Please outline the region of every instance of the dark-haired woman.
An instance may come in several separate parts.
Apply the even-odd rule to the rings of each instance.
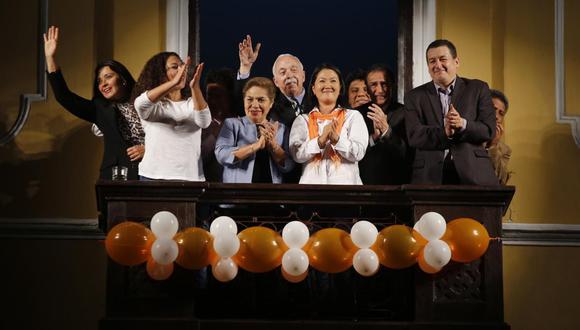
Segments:
[[[56,63],[55,58],[58,42],[58,27],[51,26],[44,35],[44,44],[48,78],[56,99],[67,111],[80,118],[96,124],[104,137],[104,152],[100,170],[100,179],[111,179],[113,166],[123,166],[128,168],[127,179],[138,179],[138,161],[144,156],[144,133],[138,116],[129,100],[135,81],[125,66],[114,60],[105,61],[96,66],[93,87],[93,100],[88,100],[77,95],[70,91],[59,68]]]
[[[364,157],[368,142],[368,133],[362,115],[357,111],[347,109],[341,106],[344,90],[344,86],[339,69],[329,64],[323,64],[315,69],[311,78],[308,96],[311,102],[315,106],[310,113],[298,116],[293,123],[290,135],[290,150],[295,161],[304,164],[300,180],[300,184],[362,184],[359,173],[358,162]]]
[[[273,105],[276,93],[276,87],[270,79],[262,77],[256,77],[249,80],[245,85],[243,90],[244,100],[244,107],[246,116],[226,119],[223,125],[216,143],[215,154],[218,161],[223,167],[223,183],[282,183],[282,173],[286,173],[292,169],[294,164],[288,154],[288,132],[286,127],[283,123],[267,121],[267,116]]]
[[[197,65],[191,82],[187,83],[187,75],[190,59],[184,63],[176,53],[170,52],[163,52],[154,56],[146,63],[133,92],[135,108],[141,118],[146,135],[146,141],[147,149],[143,159],[139,166],[139,174],[143,179],[168,180],[205,181],[201,153],[201,137],[202,129],[208,127],[212,120],[209,108],[202,94],[200,87],[200,79],[204,64]]]

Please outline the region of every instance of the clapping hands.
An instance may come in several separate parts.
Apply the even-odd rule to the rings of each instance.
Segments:
[[[270,150],[276,149],[279,145],[276,140],[276,137],[279,126],[278,122],[271,123],[267,121],[258,125],[258,129],[260,133],[260,138],[264,138],[265,144]]]
[[[454,107],[452,103],[446,116],[445,130],[446,136],[451,137],[458,130],[459,130],[463,129],[464,121],[463,119],[458,112]]]
[[[319,146],[321,149],[325,147],[326,144],[329,140],[332,144],[336,144],[339,140],[341,136],[337,133],[338,125],[338,121],[335,119],[333,119],[332,122],[324,127],[322,132],[318,138],[318,142]]]

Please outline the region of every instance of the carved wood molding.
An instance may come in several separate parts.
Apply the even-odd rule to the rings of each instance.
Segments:
[[[25,93],[20,95],[20,102],[18,115],[15,121],[6,134],[0,136],[0,146],[8,143],[14,139],[19,134],[27,120],[29,115],[31,103],[34,102],[46,100],[47,90],[47,84],[45,72],[46,68],[44,53],[44,49],[40,41],[44,32],[48,29],[48,0],[39,0],[38,31],[38,43],[37,64],[37,87],[35,93]]]

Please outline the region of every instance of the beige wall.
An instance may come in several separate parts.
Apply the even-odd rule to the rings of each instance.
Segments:
[[[548,329],[569,330],[580,329],[580,318],[578,314],[578,297],[580,293],[580,264],[576,261],[580,260],[580,247],[556,247],[504,246],[504,302],[505,320],[511,325],[513,330],[544,330]]]
[[[0,188],[0,217],[32,218],[37,217],[93,218],[97,217],[94,188],[94,183],[97,179],[102,153],[102,140],[92,135],[89,128],[90,124],[66,112],[55,100],[49,86],[47,101],[33,103],[25,126],[14,142],[0,148],[0,167],[2,178]],[[93,69],[98,61],[112,57],[126,64],[136,79],[146,60],[154,54],[164,49],[165,39],[165,0],[89,1],[57,0],[49,2],[49,25],[57,25],[60,29],[57,59],[70,88],[79,95],[91,99],[92,93]],[[0,79],[0,130],[6,130],[13,122],[18,112],[18,97],[22,92],[33,93],[36,88],[36,51],[42,44],[36,41],[36,21],[29,18],[37,16],[36,2],[26,1],[20,6],[13,6],[8,2],[1,2],[0,18],[3,31],[16,31],[7,37],[14,55],[19,54],[1,62],[2,70],[7,79]],[[29,20],[32,24],[21,24]]]
[[[557,124],[555,105],[554,0],[493,0],[481,1],[437,0],[437,37],[449,39],[456,44],[461,61],[460,74],[485,80],[493,87],[503,90],[510,100],[505,139],[513,150],[510,168],[515,172],[511,184],[517,187],[511,207],[511,217],[515,222],[580,224],[580,149],[575,145],[569,125]],[[580,293],[580,267],[576,261],[580,256],[580,248],[505,246],[504,251],[504,280],[505,318],[514,330],[547,329],[580,329],[580,320],[577,315],[577,298]],[[579,114],[580,102],[579,52],[580,48],[580,2],[566,1],[566,114]]]
[[[515,172],[510,183],[518,188],[511,206],[512,217],[515,221],[537,223],[579,223],[580,205],[580,150],[574,143],[569,125],[557,124],[555,115],[554,0],[520,0],[502,1],[498,0],[476,1],[442,0],[437,2],[437,36],[449,39],[457,45],[460,61],[460,74],[469,77],[474,77],[487,81],[491,87],[502,89],[511,101],[507,119],[505,141],[514,149],[509,167]],[[580,79],[578,75],[578,56],[567,56],[567,90],[580,91]],[[579,40],[578,20],[567,25],[566,34],[569,40]],[[568,92],[567,105],[573,105],[579,102],[574,99],[579,93]],[[577,55],[580,42],[567,47],[569,55],[574,48]],[[569,30],[574,25],[576,30]]]

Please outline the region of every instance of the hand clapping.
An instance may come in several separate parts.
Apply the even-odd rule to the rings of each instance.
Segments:
[[[372,137],[375,142],[382,134],[388,130],[389,126],[387,116],[377,104],[373,104],[367,108],[371,111],[367,113],[367,117],[371,119],[373,123],[374,130]]]

